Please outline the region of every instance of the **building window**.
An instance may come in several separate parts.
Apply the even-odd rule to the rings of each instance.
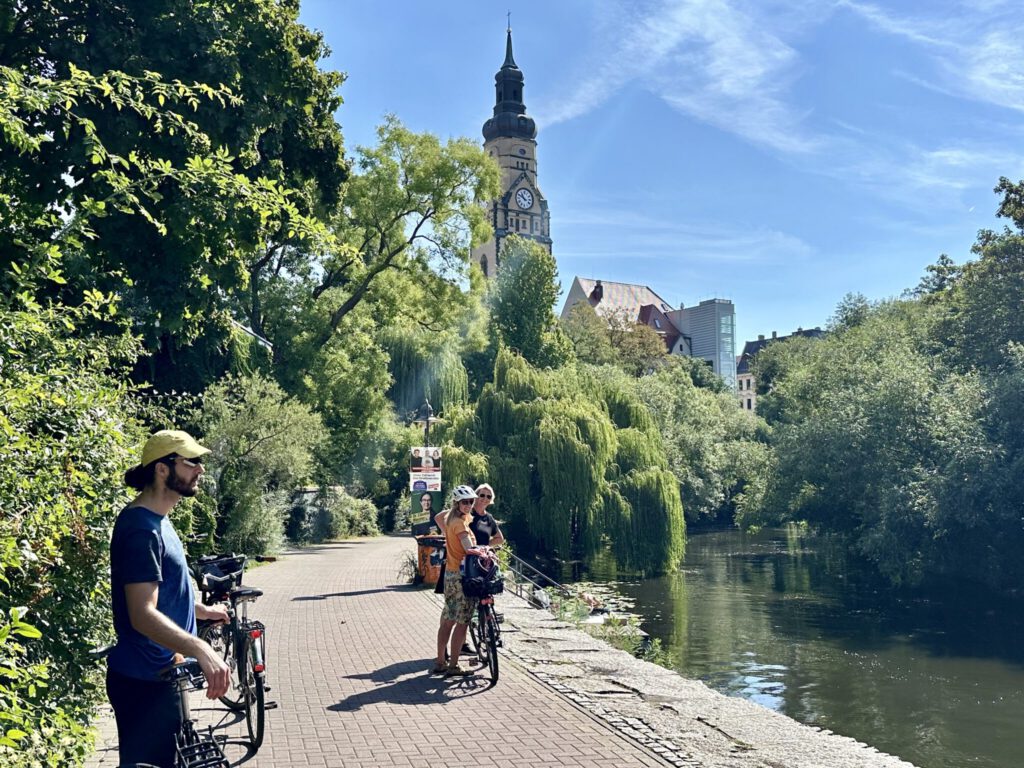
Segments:
[[[752,400],[748,397],[746,401],[746,406],[748,410],[752,410]]]
[[[654,320],[654,324],[656,328],[656,329],[661,330],[662,326],[660,320],[661,319],[655,318]]]

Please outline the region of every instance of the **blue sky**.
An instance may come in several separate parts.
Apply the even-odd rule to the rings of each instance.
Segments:
[[[538,181],[550,205],[554,246],[564,293],[575,275],[647,284],[675,306],[720,296],[736,303],[739,352],[743,339],[823,325],[847,291],[880,300],[913,286],[942,252],[965,262],[978,229],[997,226],[993,188],[1000,176],[1024,179],[1024,11],[1017,0],[914,0],[877,4],[844,0],[552,0],[500,4],[478,0],[303,0],[301,21],[322,31],[333,52],[327,66],[348,73],[338,117],[349,148],[373,143],[375,126],[390,112],[414,130],[482,140],[480,129],[494,105],[493,77],[504,57],[505,11],[511,9],[515,59],[525,75],[524,102],[538,124]]]

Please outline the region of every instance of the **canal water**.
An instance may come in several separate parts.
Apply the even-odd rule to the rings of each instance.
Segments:
[[[683,571],[666,577],[634,581],[617,579],[613,570],[596,565],[589,575],[634,602],[644,629],[661,642],[675,669],[725,694],[742,697],[799,720],[855,738],[925,768],[1022,768],[1024,764],[1024,602],[999,601],[962,591],[923,595],[897,592],[852,566],[838,549],[793,527],[748,534],[733,530],[690,534]]]

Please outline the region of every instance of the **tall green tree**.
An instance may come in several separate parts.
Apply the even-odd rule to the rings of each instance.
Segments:
[[[339,470],[374,444],[373,433],[381,415],[389,406],[387,394],[392,388],[388,351],[397,337],[419,335],[437,340],[440,346],[468,318],[461,283],[469,274],[470,247],[490,235],[480,203],[496,194],[499,172],[495,163],[473,142],[459,138],[442,143],[435,135],[412,133],[392,117],[380,128],[378,146],[358,149],[354,173],[345,189],[344,203],[332,223],[335,246],[326,250],[295,251],[288,258],[301,259],[301,267],[273,269],[249,286],[260,293],[261,316],[247,318],[274,343],[275,373],[286,389],[318,409],[332,433],[331,464]],[[454,365],[437,372],[451,375],[449,393],[465,387],[462,373]]]
[[[556,322],[553,309],[560,290],[555,259],[543,246],[531,240],[514,236],[503,241],[502,262],[499,268],[492,297],[492,326],[500,343],[519,353],[531,364],[542,366],[558,366],[567,359],[571,346]]]

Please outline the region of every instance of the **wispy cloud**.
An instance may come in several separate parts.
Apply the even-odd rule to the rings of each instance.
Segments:
[[[767,27],[762,19],[730,0],[669,0],[627,9],[619,6],[608,26],[611,38],[600,45],[600,64],[587,67],[588,75],[574,81],[568,94],[560,94],[558,100],[542,108],[540,118],[547,126],[580,116],[600,105],[629,83],[657,95],[674,108],[694,118],[736,134],[753,143],[792,154],[818,150],[822,141],[802,127],[806,111],[793,108],[786,98],[787,89],[798,71],[799,57],[791,47]]]
[[[1024,16],[1019,11],[1019,6],[996,0],[972,3],[954,10],[944,6],[934,15],[900,16],[869,3],[841,0],[841,6],[855,13],[883,32],[903,38],[933,51],[937,74],[942,80],[941,88],[964,98],[981,101],[1024,112]]]
[[[559,229],[575,230],[569,241],[584,246],[577,254],[560,249],[559,256],[584,256],[595,259],[685,259],[688,263],[739,264],[757,263],[766,266],[805,260],[815,255],[814,249],[798,237],[778,230],[759,228],[745,230],[730,223],[674,221],[619,208],[619,213],[612,218],[598,212],[609,208],[602,204],[589,204],[584,208],[559,212]],[[629,242],[628,253],[620,247],[610,249],[602,244]]]

